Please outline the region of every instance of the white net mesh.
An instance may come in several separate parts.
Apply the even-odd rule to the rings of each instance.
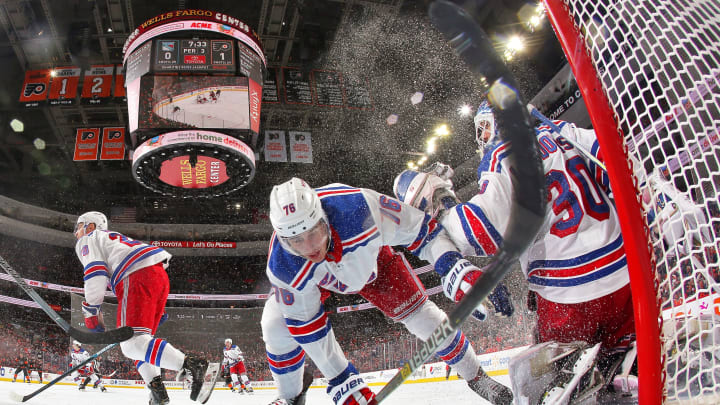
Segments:
[[[717,248],[720,228],[720,212],[718,208],[718,188],[720,177],[720,2],[713,0],[704,1],[564,0],[583,43],[586,47],[623,135],[630,159],[634,167],[650,230],[650,241],[655,253],[656,288],[663,319],[661,336],[666,376],[666,403],[720,404],[720,296]],[[624,164],[614,156],[607,164]]]

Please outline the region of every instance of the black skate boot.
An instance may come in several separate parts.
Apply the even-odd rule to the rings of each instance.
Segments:
[[[306,397],[306,393],[310,386],[313,380],[313,376],[311,372],[308,367],[305,367],[303,375],[303,386],[300,394],[292,399],[276,399],[268,405],[305,405]]]
[[[479,395],[494,405],[511,405],[513,402],[513,393],[509,388],[499,383],[491,378],[484,372],[482,368],[479,368],[477,377],[467,382],[470,388]]]
[[[148,385],[151,394],[150,398],[149,405],[165,405],[170,403],[169,398],[166,389],[162,380],[161,376],[155,376]],[[103,386],[103,392],[105,389]]]
[[[79,390],[84,391],[86,387],[86,385],[90,382],[91,378],[90,377],[86,377],[80,384],[78,388]]]
[[[205,380],[205,376],[208,366],[207,360],[187,355],[185,358],[182,368],[188,370],[192,376],[190,400],[196,401]]]

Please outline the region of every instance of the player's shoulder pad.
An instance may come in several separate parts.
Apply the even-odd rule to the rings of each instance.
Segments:
[[[318,195],[321,199],[321,204],[330,224],[343,241],[353,237],[372,227],[373,223],[370,206],[364,193],[362,188],[352,187],[343,184],[335,183],[317,189]]]
[[[496,140],[488,145],[485,149],[482,159],[478,167],[478,176],[479,178],[481,173],[489,171],[498,172],[503,168],[502,163],[509,155],[511,151],[510,143],[496,138]]]
[[[276,235],[274,235],[270,246],[267,267],[267,271],[274,277],[288,285],[292,285],[293,282],[299,275],[315,268],[317,265],[302,257],[293,255],[286,251],[280,243]],[[297,289],[300,290],[304,287],[304,283],[297,286]]]

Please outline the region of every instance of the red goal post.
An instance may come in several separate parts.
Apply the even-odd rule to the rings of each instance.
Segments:
[[[720,403],[720,320],[717,260],[718,236],[715,231],[720,178],[720,5],[714,0],[651,1],[647,0],[543,0],[549,18],[571,66],[591,118],[605,162],[621,224],[630,275],[637,333],[639,400],[641,404],[679,403],[698,404]]]

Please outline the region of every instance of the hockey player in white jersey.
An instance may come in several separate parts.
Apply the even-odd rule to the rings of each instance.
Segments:
[[[563,387],[569,389],[589,369],[601,344],[605,352],[626,344],[634,332],[633,310],[624,248],[616,211],[600,179],[605,175],[594,163],[588,162],[568,140],[581,144],[597,156],[599,148],[593,131],[576,128],[572,123],[555,121],[561,133],[554,133],[549,126],[539,126],[535,129],[543,162],[549,201],[543,225],[536,240],[519,259],[538,313],[537,342],[559,342],[563,344],[578,341],[588,343],[572,350],[575,354],[567,357],[570,370],[575,363],[586,371],[559,375],[560,381],[552,381],[545,399],[546,403],[562,403],[561,397],[571,391],[562,391]],[[513,198],[512,171],[508,157],[512,146],[495,137],[494,121],[490,107],[479,110],[476,119],[476,134],[479,145],[484,154],[478,169],[478,192],[469,202],[458,204],[448,182],[432,174],[406,170],[395,179],[394,192],[399,199],[438,215],[442,224],[463,255],[491,256],[497,252],[509,222],[508,211]],[[452,275],[472,284],[482,275],[480,271],[472,269]],[[446,290],[446,294],[453,298],[455,292]],[[553,391],[553,385],[562,388]]]
[[[232,382],[230,387],[233,392],[237,391],[240,394],[253,392],[253,388],[249,385],[249,381],[244,363],[243,353],[237,346],[232,343],[232,339],[227,338],[224,343],[222,367],[228,368]]]
[[[358,293],[395,321],[403,323],[407,329],[421,339],[426,340],[447,315],[428,299],[424,288],[401,253],[396,253],[390,246],[402,245],[414,254],[433,263],[438,272],[447,273],[468,263],[463,260],[449,260],[447,256],[458,251],[438,223],[420,210],[371,190],[336,184],[314,189],[301,179],[295,178],[272,189],[270,197],[270,218],[275,232],[270,243],[267,273],[272,285],[272,293],[265,306],[261,322],[269,365],[281,398],[288,404],[302,404],[302,374],[306,352],[328,380],[328,393],[336,405],[366,405],[375,403],[375,396],[352,363],[348,361],[336,340],[321,299],[321,288],[343,294]],[[488,377],[482,369],[472,346],[461,330],[441,344],[437,354],[467,381],[472,390],[494,404],[512,404],[512,394],[508,388]]]
[[[95,372],[96,364],[93,360],[77,370],[72,372],[71,375],[75,381],[79,381],[78,390],[84,391],[88,383],[92,382],[95,386],[99,386],[102,392],[106,392],[107,390],[100,379]],[[71,358],[70,368],[74,367],[78,365],[89,358],[90,354],[82,347],[81,343],[77,341],[73,341],[72,348],[70,352]]]
[[[169,290],[169,281],[166,271],[171,255],[164,250],[108,230],[108,223],[105,215],[95,210],[79,215],[74,232],[77,239],[75,251],[84,269],[84,284],[85,300],[82,307],[86,328],[100,333],[105,330],[101,307],[106,289],[109,285],[118,298],[117,315],[117,327],[130,326],[134,331],[134,337],[119,344],[125,357],[135,360],[135,366],[150,390],[150,405],[170,403],[159,369],[188,370],[193,376],[191,399],[196,400],[202,385],[208,365],[207,360],[186,355],[163,339],[153,337],[165,312],[165,306]]]

